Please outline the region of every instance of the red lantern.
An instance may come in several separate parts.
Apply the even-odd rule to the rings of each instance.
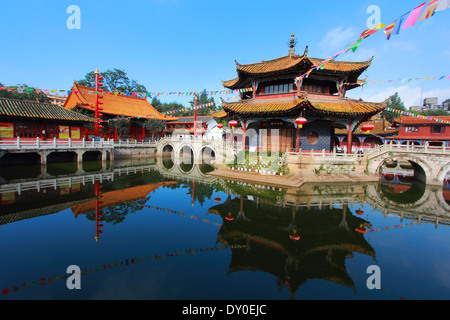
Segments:
[[[233,120],[229,122],[229,126],[230,125],[233,130],[236,125],[237,127],[238,122],[236,120]]]
[[[364,125],[363,125],[361,129],[362,129],[363,132],[368,133],[374,129],[374,125],[372,124],[366,124]]]
[[[307,119],[303,118],[304,117],[300,117],[296,119],[296,122],[299,128],[300,128],[304,127],[302,126],[307,123]]]
[[[294,232],[290,234],[290,239],[295,241],[299,241],[301,237],[300,236],[297,232]]]
[[[217,203],[221,201],[222,200],[218,197],[216,197],[215,199],[215,203],[216,201]]]
[[[225,218],[227,221],[233,221],[234,219],[234,218],[231,214],[230,212]]]
[[[360,210],[356,210],[356,213],[359,215],[364,215],[364,211]]]
[[[362,227],[359,227],[355,228],[356,231],[362,234],[366,234],[368,232],[366,228]]]
[[[220,123],[216,126],[220,129],[222,129],[224,127],[223,124]]]

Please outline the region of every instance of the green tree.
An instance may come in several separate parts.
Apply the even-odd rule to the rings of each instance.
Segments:
[[[143,124],[143,125],[149,132],[153,134],[163,131],[166,127],[166,125],[165,121],[157,119],[147,119]]]
[[[99,73],[103,78],[103,85],[102,89],[113,92],[115,91],[122,92],[147,92],[146,87],[135,80],[130,80],[126,72],[119,69],[115,68]],[[94,88],[95,86],[95,74],[93,70],[85,75],[85,78],[77,81],[78,84],[89,87]]]
[[[131,122],[131,120],[122,115],[123,116],[117,116],[109,122],[110,127],[111,127],[117,130],[118,137],[119,139],[123,136],[128,134]]]
[[[450,114],[448,111],[442,110],[425,110],[427,111],[422,111],[418,113],[425,116],[449,116]]]
[[[37,92],[35,88],[29,87],[25,84],[20,85],[8,87],[10,89],[14,89],[9,91],[7,90],[0,90],[0,97],[4,98],[20,100],[36,101],[42,103],[46,103],[51,102],[49,98],[43,91]],[[19,87],[19,91],[22,91],[22,93],[17,92]]]
[[[394,95],[390,96],[387,102],[387,107],[391,109],[398,109],[396,110],[406,111],[404,104],[399,95],[397,91]],[[400,117],[400,114],[393,112],[388,111],[384,111],[382,114],[386,119],[387,121],[392,122],[396,119]]]
[[[193,107],[195,106],[195,98],[197,98],[197,106],[199,106],[210,103],[214,103],[215,101],[213,97],[209,97],[205,89],[202,93],[198,94],[195,95],[192,101],[189,102],[190,106]],[[197,109],[197,115],[207,115],[211,114],[211,110],[215,110],[215,105],[210,106],[212,107],[205,107]],[[194,114],[194,111],[191,111],[192,115]]]

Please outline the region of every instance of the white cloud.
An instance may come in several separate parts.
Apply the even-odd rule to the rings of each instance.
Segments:
[[[382,89],[366,89],[370,87],[369,84],[363,92],[359,90],[355,90],[355,92],[349,92],[348,96],[352,98],[361,98],[365,101],[376,102],[381,102],[385,100],[389,97],[397,92],[404,103],[407,110],[412,106],[421,106],[423,102],[423,99],[430,97],[438,97],[438,103],[441,104],[445,100],[450,98],[450,88],[445,88],[443,89],[439,88],[428,90],[424,90],[422,94],[422,87],[405,86],[407,85],[395,87],[390,87]],[[375,87],[376,85],[372,85]]]
[[[357,37],[355,32],[352,27],[350,27],[344,30],[341,26],[335,28],[328,31],[325,37],[319,44],[320,47],[325,47],[329,50],[333,50],[342,49],[346,46],[351,43],[353,39]]]

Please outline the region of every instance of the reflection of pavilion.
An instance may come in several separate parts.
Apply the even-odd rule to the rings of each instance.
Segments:
[[[175,181],[165,181],[158,183],[132,187],[124,189],[111,191],[107,192],[101,194],[102,199],[99,208],[103,208],[113,206],[120,204],[124,202],[133,201],[141,199],[145,199],[149,194],[160,187],[173,184],[179,183]],[[76,219],[80,213],[81,214],[95,210],[95,199],[75,206],[71,208],[74,215]]]
[[[137,186],[124,189],[111,191],[103,193],[102,186],[95,180],[95,199],[72,207],[72,211],[77,219],[79,214],[93,211],[95,215],[95,240],[98,241],[102,232],[103,225],[102,223],[105,219],[103,209],[110,207],[115,207],[118,205],[130,202],[132,203],[141,200],[140,207],[142,209],[144,205],[146,197],[152,192],[160,187],[179,183],[175,181],[165,181],[153,184]]]
[[[345,264],[346,259],[352,257],[354,252],[367,255],[375,259],[375,252],[363,235],[355,230],[362,225],[369,225],[366,221],[351,214],[346,203],[341,209],[327,207],[320,209],[316,207],[309,209],[303,208],[299,211],[294,207],[282,207],[267,203],[245,199],[242,195],[232,199],[230,195],[223,203],[211,208],[208,212],[220,215],[223,219],[223,225],[218,234],[218,241],[230,246],[237,245],[247,245],[247,249],[232,249],[232,256],[229,268],[230,272],[250,270],[267,272],[277,277],[279,285],[285,284],[292,297],[301,285],[312,279],[321,279],[344,285],[355,290],[353,281],[346,271]]]

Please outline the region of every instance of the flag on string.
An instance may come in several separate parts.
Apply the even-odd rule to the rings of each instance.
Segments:
[[[387,37],[387,40],[389,40],[391,36],[393,30],[396,23],[396,21],[394,21],[394,22],[390,24],[385,28],[384,32]]]
[[[359,39],[359,40],[364,39],[373,34],[377,32],[377,30],[373,29],[370,29],[363,31],[360,36]]]
[[[403,26],[402,29],[405,29],[414,26],[417,21],[422,10],[425,5],[426,2],[424,2],[424,3],[414,9],[408,17]]]
[[[362,41],[360,38],[359,40],[350,47],[348,48],[351,49],[354,53],[360,45]]]
[[[400,33],[401,27],[403,23],[405,18],[408,16],[409,16],[410,12],[407,13],[403,15],[399,18],[396,21],[396,23],[392,31],[392,34],[397,35]]]
[[[445,10],[449,8],[450,8],[450,0],[441,0],[438,7],[435,10],[435,12],[437,12]]]
[[[419,19],[419,21],[422,21],[429,18],[434,15],[435,11],[439,5],[439,0],[430,0],[427,6]]]

